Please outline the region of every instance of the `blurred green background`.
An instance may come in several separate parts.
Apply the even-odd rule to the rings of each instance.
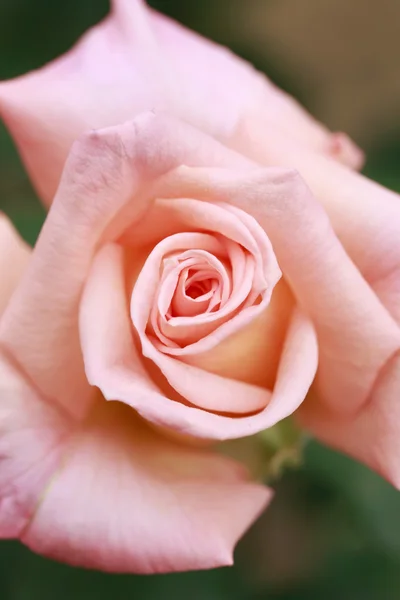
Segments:
[[[400,495],[373,473],[352,461],[313,442],[307,448],[303,468],[286,473],[276,486],[276,497],[271,507],[238,545],[235,567],[207,572],[160,576],[115,576],[69,568],[34,555],[16,542],[0,542],[0,600],[126,599],[257,600],[398,600],[400,596]],[[366,174],[386,185],[400,191],[400,86],[399,67],[400,45],[400,1],[394,0],[239,0],[153,0],[152,5],[202,33],[229,46],[263,70],[278,84],[298,97],[309,109],[334,130],[346,130],[367,152]],[[69,48],[82,32],[106,14],[109,6],[107,0],[69,0],[65,2],[50,0],[0,0],[0,80],[12,77],[43,64]],[[0,128],[0,208],[9,214],[26,239],[34,243],[45,214],[34,194],[5,128]]]

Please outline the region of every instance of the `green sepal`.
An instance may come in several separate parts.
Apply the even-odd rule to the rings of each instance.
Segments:
[[[308,436],[295,423],[293,419],[289,417],[281,421],[272,427],[252,436],[224,442],[219,445],[219,450],[225,454],[244,464],[248,469],[253,478],[262,481],[269,481],[279,478],[287,468],[298,468],[302,465],[304,447]]]

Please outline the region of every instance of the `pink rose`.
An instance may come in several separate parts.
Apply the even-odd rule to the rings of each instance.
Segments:
[[[0,536],[19,537],[34,550],[76,564],[116,571],[150,572],[212,567],[231,562],[232,546],[271,498],[271,491],[248,480],[243,469],[211,448],[219,440],[245,437],[269,427],[293,413],[320,438],[360,458],[399,486],[400,312],[400,205],[397,197],[339,163],[360,164],[360,154],[344,136],[331,136],[289,99],[244,64],[135,2],[117,1],[112,16],[86,36],[71,53],[38,73],[0,85],[0,106],[34,180],[46,200],[51,198],[73,139],[89,126],[117,125],[84,135],[73,147],[46,222],[22,280],[10,297],[20,271],[1,264],[0,299],[5,310],[0,321],[1,374],[0,379]],[[7,264],[26,266],[27,250],[7,229]],[[149,107],[177,115],[145,114],[122,126],[119,122]],[[317,198],[313,197],[293,167],[298,168]]]
[[[317,368],[317,343],[313,325],[295,301],[281,275],[274,252],[279,250],[283,267],[296,270],[286,247],[287,235],[299,235],[306,223],[291,214],[291,203],[309,205],[325,220],[299,178],[291,171],[260,168],[185,123],[149,113],[128,124],[87,134],[75,144],[42,232],[23,277],[0,319],[2,420],[1,424],[0,535],[17,537],[38,552],[76,564],[116,571],[163,571],[212,567],[230,562],[233,544],[269,501],[271,491],[248,480],[244,468],[208,449],[211,442],[247,436],[266,428],[292,413],[304,399]],[[8,261],[17,260],[20,247],[15,241],[8,251]],[[306,232],[296,253],[305,252],[311,232]]]
[[[247,436],[265,429],[294,412],[304,400],[317,369],[317,337],[321,356],[315,388],[322,406],[329,406],[336,397],[349,403],[370,392],[377,374],[400,347],[400,330],[346,254],[320,206],[294,171],[259,167],[183,122],[152,114],[138,117],[134,122],[88,134],[75,144],[42,232],[25,273],[0,320],[2,413],[1,434],[0,535],[19,537],[34,550],[76,564],[116,571],[163,571],[210,567],[231,562],[231,547],[268,501],[270,491],[249,481],[236,464],[205,449],[211,442]],[[373,393],[385,399],[391,383],[389,370]],[[281,268],[286,281],[279,281]]]

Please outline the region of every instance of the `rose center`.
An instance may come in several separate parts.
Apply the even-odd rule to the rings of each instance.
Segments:
[[[210,263],[204,260],[196,262],[192,259],[179,261],[178,271],[174,293],[172,294],[171,303],[166,314],[167,319],[183,316],[193,316],[209,312],[213,312],[219,308],[221,304],[221,297],[223,282],[220,275]]]
[[[189,298],[196,300],[204,299],[203,296],[210,297],[217,289],[219,284],[218,280],[213,273],[198,271],[191,269],[188,272],[184,288],[184,294]]]

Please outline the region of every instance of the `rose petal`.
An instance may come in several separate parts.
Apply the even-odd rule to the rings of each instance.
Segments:
[[[399,434],[400,412],[400,353],[396,353],[383,367],[365,405],[358,411],[350,415],[343,415],[330,411],[320,405],[316,399],[311,397],[301,408],[299,415],[300,422],[324,442],[362,461],[377,471],[400,490],[400,438]]]
[[[247,482],[246,475],[236,463],[210,452],[177,444],[162,437],[150,429],[127,407],[114,403],[98,408],[81,431],[77,433],[66,448],[66,463],[53,480],[45,494],[31,523],[22,536],[22,541],[39,553],[76,565],[116,572],[151,573],[211,568],[232,563],[232,550],[238,539],[272,498],[268,488]]]
[[[345,134],[341,132],[330,134],[327,129],[310,116],[296,100],[279,89],[270,85],[269,94],[269,111],[255,110],[245,116],[239,124],[231,142],[231,146],[257,161],[263,163],[266,156],[274,152],[272,139],[276,138],[293,142],[299,149],[304,148],[305,151],[313,151],[319,155],[329,157],[357,171],[363,167],[365,160],[364,152]],[[271,98],[275,91],[276,101],[272,103]],[[289,162],[284,162],[285,166],[294,166]],[[275,164],[269,161],[265,164]]]
[[[132,179],[133,173],[127,159],[122,155],[120,141],[113,133],[103,138],[93,133],[78,142],[68,164],[62,184],[42,231],[23,279],[4,315],[0,325],[0,342],[20,365],[22,369],[35,383],[44,396],[53,399],[63,406],[74,416],[84,416],[92,402],[93,392],[87,382],[83,367],[78,333],[77,318],[79,299],[93,253],[101,235],[111,219],[118,210],[130,197],[133,187]],[[143,211],[143,207],[138,203],[137,212]]]
[[[63,445],[73,429],[74,422],[43,400],[31,384],[11,361],[0,350],[0,538],[18,537],[29,523],[36,508],[38,501],[59,463]]]
[[[100,402],[83,429],[49,404],[32,387],[4,356],[0,356],[0,537],[18,537],[35,551],[73,564],[112,571],[147,572],[208,568],[232,563],[232,549],[238,539],[270,500],[272,491],[247,481],[246,473],[235,463],[210,452],[178,445],[149,430],[131,410]]]
[[[266,164],[296,167],[326,210],[336,233],[350,256],[396,319],[400,323],[400,303],[396,300],[400,277],[400,254],[399,250],[400,228],[400,196],[370,180],[330,160],[295,143],[291,137],[283,135],[277,127],[271,124],[267,135],[260,140],[254,140],[254,146],[249,155]],[[241,148],[240,135],[236,147]]]
[[[40,194],[49,205],[56,190],[65,160],[74,140],[86,130],[114,125],[133,118],[142,111],[151,109],[166,110],[229,144],[241,120],[246,120],[248,131],[257,131],[263,141],[269,134],[264,124],[265,118],[277,122],[303,144],[354,162],[359,152],[339,151],[337,139],[307,114],[296,102],[280,91],[248,64],[224,48],[202,38],[160,14],[149,10],[141,0],[114,0],[111,16],[88,32],[68,53],[38,71],[0,85],[0,112],[15,139],[27,168]]]
[[[19,236],[7,218],[0,212],[0,318],[15,288],[19,282],[25,269],[30,256],[30,249]]]

